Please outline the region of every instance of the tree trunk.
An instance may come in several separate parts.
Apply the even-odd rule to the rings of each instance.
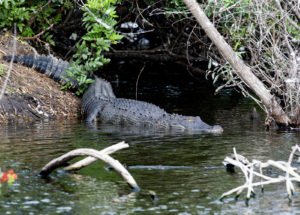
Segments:
[[[183,1],[196,19],[197,21],[204,30],[208,36],[217,47],[220,52],[223,56],[230,64],[234,68],[234,72],[240,77],[249,88],[253,90],[255,94],[259,97],[266,110],[271,117],[273,117],[277,124],[282,127],[283,125],[284,127],[289,126],[290,120],[276,100],[275,98],[259,79],[253,74],[248,66],[244,64],[242,60],[233,50],[226,42],[207,17],[196,1],[197,0],[183,0]]]

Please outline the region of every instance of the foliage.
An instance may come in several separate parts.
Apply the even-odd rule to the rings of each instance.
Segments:
[[[70,1],[72,0],[67,0],[65,3],[63,0],[55,1],[51,1],[43,0],[39,1],[35,0],[29,1],[22,0],[18,1],[12,0],[0,0],[0,29],[8,30],[12,28],[14,23],[16,23],[18,30],[20,35],[24,37],[31,37],[35,35],[48,29],[50,25],[58,23],[61,19],[61,14],[67,9],[71,7]],[[54,41],[52,39],[52,35],[46,33],[41,35],[41,38],[48,42],[52,45],[54,45]]]
[[[77,44],[77,53],[73,56],[76,60],[72,64],[68,73],[68,77],[77,80],[79,87],[77,94],[81,94],[87,87],[89,83],[94,82],[88,76],[99,70],[99,68],[106,64],[110,62],[110,59],[105,58],[102,53],[104,51],[108,51],[111,44],[116,44],[122,37],[121,35],[117,34],[113,27],[117,24],[115,18],[117,18],[115,9],[117,9],[112,5],[119,2],[116,0],[88,0],[82,8],[84,12],[83,19],[83,24],[87,31],[87,32],[82,38],[82,42]],[[64,87],[71,87],[71,83],[69,83]]]
[[[170,15],[171,14],[177,14],[179,19],[182,18],[182,14],[185,17],[187,17],[187,9],[185,5],[182,0],[173,0],[169,1],[165,7],[166,10],[170,12],[170,13],[166,13],[166,16],[169,17]]]
[[[114,44],[122,38],[113,28],[116,24],[115,18],[117,18],[116,12],[113,4],[117,4],[118,0],[89,0],[81,7],[84,12],[82,20],[87,33],[83,36],[81,40],[77,45],[77,53],[73,56],[75,60],[71,67],[72,72],[68,71],[68,77],[69,77],[78,81],[79,87],[77,94],[81,94],[92,81],[88,76],[110,61],[102,55],[102,51],[108,51],[111,44]],[[51,38],[54,36],[49,33],[49,29],[54,25],[59,23],[63,14],[74,5],[74,1],[70,0],[63,1],[63,0],[52,1],[44,0],[39,1],[35,0],[28,1],[22,0],[18,1],[12,0],[0,0],[0,28],[7,30],[11,29],[14,23],[16,23],[19,33],[22,37],[30,38],[41,33],[41,39],[50,44],[55,45],[54,40]],[[72,85],[69,83],[63,88],[67,88]]]
[[[234,77],[232,71],[232,66],[227,62],[223,65],[220,66],[220,65],[211,58],[209,60],[208,69],[206,74],[206,78],[208,78],[210,75],[213,80],[213,84],[217,84],[215,83],[220,79],[218,78],[222,78],[223,81],[226,81],[226,85],[231,85],[234,79]]]
[[[5,72],[9,69],[7,67],[1,64],[0,65],[0,77],[4,75],[4,71]]]
[[[34,8],[26,8],[24,3],[26,2],[23,0],[19,1],[9,0],[3,0],[1,1],[0,2],[0,27],[2,28],[6,28],[10,29],[13,27],[13,23],[16,22],[19,30],[22,34],[27,36],[29,35],[33,36],[33,32],[32,29],[28,26],[24,29],[25,23],[29,21],[31,17],[31,13],[33,12]]]

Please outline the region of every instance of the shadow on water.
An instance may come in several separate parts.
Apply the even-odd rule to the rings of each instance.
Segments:
[[[18,175],[18,180],[11,186],[2,185],[0,199],[1,214],[152,214],[253,214],[300,213],[298,197],[300,193],[295,192],[294,201],[289,205],[286,197],[284,185],[268,186],[263,194],[256,190],[258,196],[250,201],[250,205],[246,208],[242,195],[237,202],[231,197],[221,202],[217,199],[222,193],[243,183],[243,175],[239,172],[232,174],[226,172],[222,165],[223,158],[232,152],[232,148],[236,147],[237,151],[250,159],[258,159],[264,161],[269,159],[280,160],[287,160],[291,146],[299,142],[299,133],[265,131],[263,124],[263,115],[260,120],[254,122],[250,120],[250,110],[254,105],[251,101],[233,96],[231,92],[226,92],[218,96],[214,96],[209,93],[205,93],[200,90],[178,93],[176,106],[172,104],[173,98],[168,90],[159,90],[159,98],[166,98],[160,103],[145,92],[143,100],[150,101],[166,108],[169,112],[190,113],[189,115],[200,115],[202,119],[210,124],[221,124],[225,132],[221,135],[154,132],[131,132],[127,129],[118,129],[103,125],[90,127],[76,120],[64,122],[55,121],[34,123],[28,126],[16,125],[10,125],[0,129],[0,165],[3,170],[13,169]],[[142,190],[140,194],[128,197],[130,190],[124,181],[113,171],[106,171],[105,164],[98,162],[75,173],[67,173],[61,170],[54,171],[48,179],[41,179],[38,175],[39,170],[52,159],[73,149],[84,147],[98,149],[104,148],[123,140],[130,144],[130,148],[115,153],[113,157],[126,164]],[[148,189],[156,192],[158,196],[158,202],[153,202],[147,194]],[[189,98],[179,97],[183,95],[190,95]],[[172,90],[177,87],[170,84]],[[180,92],[184,88],[178,87]]]

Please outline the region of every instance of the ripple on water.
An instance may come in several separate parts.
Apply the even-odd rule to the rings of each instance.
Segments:
[[[40,204],[40,202],[36,200],[31,200],[33,201],[27,201],[23,202],[23,204],[28,205],[35,205]]]
[[[68,212],[72,210],[72,207],[66,206],[60,206],[62,207],[57,207],[56,212],[57,213],[64,213]]]

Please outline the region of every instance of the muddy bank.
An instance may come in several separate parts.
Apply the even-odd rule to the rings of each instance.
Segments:
[[[62,91],[60,85],[45,75],[39,73],[32,68],[28,68],[18,64],[13,64],[13,67],[3,99],[0,102],[0,123],[4,123],[12,121],[30,121],[47,118],[56,119],[77,117],[80,109],[80,99],[74,94],[68,91]],[[2,56],[12,54],[12,38],[2,34],[0,37],[0,85],[1,89],[10,63],[2,60]],[[33,50],[30,46],[20,42],[17,42],[17,51],[16,55],[28,54],[33,52]]]

